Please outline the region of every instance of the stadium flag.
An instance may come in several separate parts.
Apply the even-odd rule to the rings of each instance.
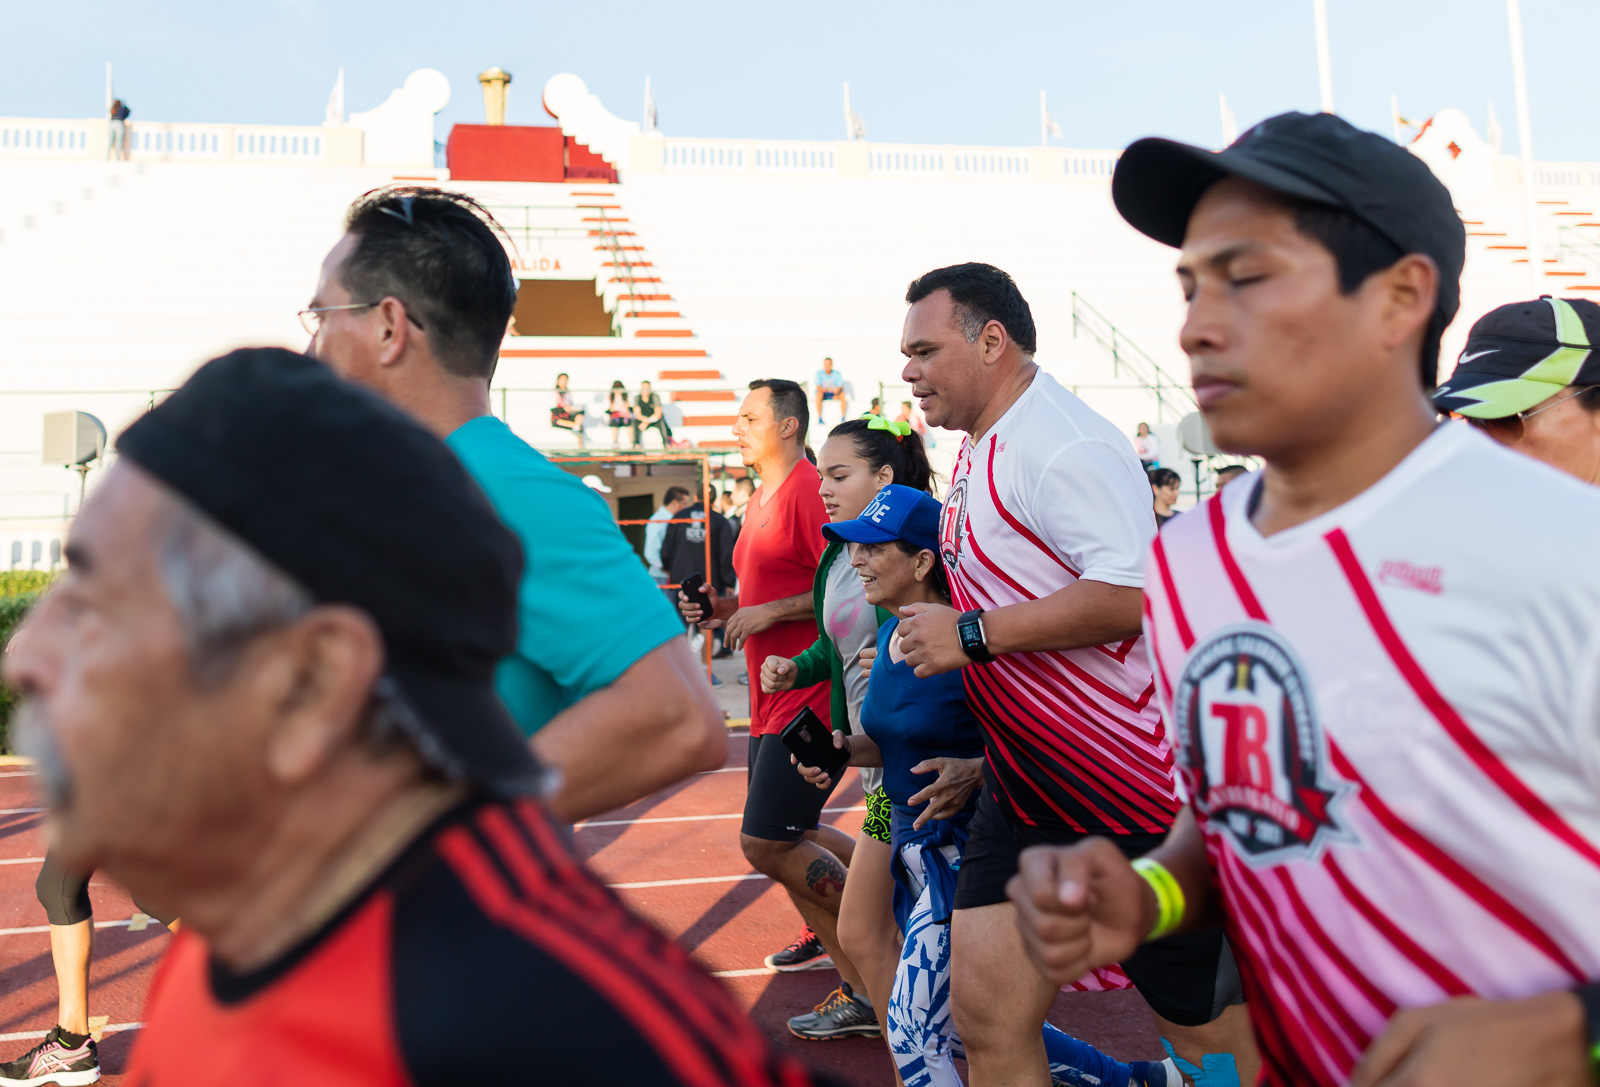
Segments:
[[[1046,103],[1046,92],[1041,88],[1040,95],[1041,129],[1041,146],[1048,146],[1048,140],[1052,136],[1058,139],[1064,138],[1062,130],[1058,123],[1054,120],[1048,110]]]
[[[865,125],[862,119],[851,107],[848,81],[844,85],[844,118],[846,123],[847,139],[854,140],[864,140],[867,134]]]
[[[657,127],[657,111],[651,88],[651,79],[648,75],[645,82],[642,129],[647,132],[656,131]]]
[[[345,122],[345,95],[344,70],[340,67],[335,84],[331,92],[325,108],[325,115],[324,126],[329,127],[342,126]]]
[[[1492,101],[1488,105],[1488,116],[1486,128],[1486,141],[1497,154],[1501,151],[1504,135],[1503,130],[1497,118]]]
[[[1219,93],[1220,114],[1223,138],[1223,147],[1226,148],[1236,141],[1238,137],[1236,119],[1234,114],[1227,105],[1225,93]]]

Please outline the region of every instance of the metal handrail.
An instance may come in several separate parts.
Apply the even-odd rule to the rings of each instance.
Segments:
[[[1123,366],[1127,368],[1141,387],[1154,393],[1157,401],[1157,421],[1163,421],[1163,412],[1170,407],[1179,416],[1199,409],[1189,383],[1174,378],[1105,316],[1074,291],[1070,295],[1074,339],[1081,329],[1111,356],[1114,374],[1119,374]],[[1167,403],[1170,395],[1175,404]]]
[[[1581,233],[1577,228],[1566,226],[1558,226],[1558,243],[1560,255],[1564,258],[1570,253],[1596,273],[1600,273],[1600,241],[1586,234]]]
[[[519,235],[525,249],[534,239],[569,240],[582,240],[596,236],[600,237],[631,297],[637,295],[633,261],[622,251],[617,234],[617,226],[604,206],[585,204],[570,205],[485,205],[516,244]],[[599,217],[599,229],[589,225],[533,224],[530,213],[534,211],[574,213],[593,212]],[[622,311],[620,301],[613,315],[612,335],[621,335]],[[521,225],[507,222],[509,213],[520,213]]]

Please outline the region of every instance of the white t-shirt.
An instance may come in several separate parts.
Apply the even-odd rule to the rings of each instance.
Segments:
[[[1600,491],[1496,445],[1463,424],[1443,425],[1382,480],[1338,509],[1264,539],[1247,516],[1258,482],[1246,478],[1164,528],[1151,556],[1145,621],[1174,748],[1225,899],[1271,1082],[1338,1085],[1396,1008],[1437,1003],[1458,994],[1513,999],[1600,977],[1600,571]]]
[[[1039,371],[1024,394],[979,441],[964,440],[942,516],[941,549],[958,609],[995,608],[1050,595],[1081,578],[1121,586],[1143,586],[1144,555],[1156,530],[1148,481],[1125,436],[1049,375]],[[985,730],[988,768],[997,802],[1023,823],[1073,834],[1164,834],[1178,808],[1170,755],[1154,699],[1154,685],[1142,637],[1115,645],[1003,655],[992,663],[964,668],[968,699]]]

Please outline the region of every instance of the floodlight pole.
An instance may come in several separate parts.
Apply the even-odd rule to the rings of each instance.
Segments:
[[[1544,294],[1542,246],[1540,242],[1534,182],[1534,168],[1522,25],[1519,0],[1506,0],[1520,147],[1520,154],[1527,226],[1527,252],[1534,297]]]
[[[1334,113],[1327,21],[1326,0],[1313,0],[1314,18],[1316,34],[1321,112]]]

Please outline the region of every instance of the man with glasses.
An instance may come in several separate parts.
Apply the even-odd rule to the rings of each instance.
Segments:
[[[578,820],[627,804],[692,773],[721,766],[726,756],[726,726],[674,616],[603,504],[574,476],[553,465],[490,413],[489,386],[516,300],[517,283],[493,216],[468,196],[433,189],[396,187],[369,192],[349,208],[345,235],[326,257],[312,304],[301,315],[312,338],[308,351],[346,379],[368,387],[417,418],[456,452],[530,556],[519,593],[520,628],[516,651],[499,665],[496,688],[542,761],[562,774],[550,804],[564,819]]]
[[[1475,323],[1453,374],[1433,395],[1438,410],[1459,415],[1500,443],[1551,465],[1589,484],[1600,484],[1600,360],[1590,346],[1600,342],[1600,306],[1587,299],[1560,299],[1546,296],[1534,301],[1513,303],[1495,309]]]

